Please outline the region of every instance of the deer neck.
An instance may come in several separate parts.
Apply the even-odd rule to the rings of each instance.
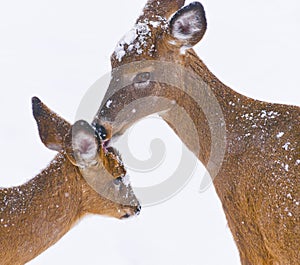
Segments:
[[[184,93],[177,93],[173,95],[176,105],[172,110],[161,114],[165,121],[170,125],[180,138],[205,166],[208,166],[209,161],[212,157],[212,144],[225,148],[224,152],[226,153],[227,145],[227,137],[232,128],[233,131],[236,123],[236,117],[243,108],[248,106],[253,100],[241,95],[225,85],[214,75],[210,71],[206,66],[191,48],[183,57],[183,60],[178,62],[189,72],[196,77],[197,82],[186,81],[187,77],[181,80]],[[177,108],[184,108],[184,112]]]
[[[25,184],[17,187],[0,190],[0,232],[1,236],[0,253],[0,258],[4,263],[0,264],[15,264],[13,260],[27,262],[39,254],[59,240],[71,227],[79,217],[78,215],[81,195],[77,183],[79,176],[75,167],[71,165],[64,155],[58,154],[48,167],[36,177]]]

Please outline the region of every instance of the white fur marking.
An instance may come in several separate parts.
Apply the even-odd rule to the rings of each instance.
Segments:
[[[173,31],[172,29],[173,35],[174,37],[181,40],[187,40],[191,38],[195,33],[201,30],[201,24],[199,24],[199,20],[197,19],[197,15],[196,11],[190,11],[178,17],[173,26]],[[189,31],[186,35],[186,33],[182,33],[181,27],[182,29],[182,27],[186,28],[187,26]]]
[[[97,146],[93,137],[94,136],[88,135],[84,132],[78,132],[73,138],[73,148],[79,152],[80,158],[84,160],[85,161],[89,161],[93,160],[96,155],[97,151]]]

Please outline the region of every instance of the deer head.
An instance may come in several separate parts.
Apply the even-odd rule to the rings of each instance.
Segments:
[[[162,98],[171,99],[170,94],[179,96],[176,100],[177,105],[181,105],[180,100],[182,96],[184,77],[183,71],[193,70],[189,63],[192,59],[191,57],[194,53],[191,48],[201,40],[207,28],[205,13],[203,6],[198,2],[194,2],[184,7],[184,1],[166,0],[168,1],[148,1],[141,15],[137,20],[134,26],[120,41],[117,45],[114,52],[111,57],[112,71],[112,79],[107,93],[94,120],[94,124],[105,124],[107,128],[111,131],[114,137],[122,133],[137,120],[150,114],[163,112],[169,110],[173,107],[171,102],[162,101],[160,105],[157,101],[157,98],[152,98],[152,102],[149,102],[149,95]],[[174,86],[167,85],[169,80],[163,81],[167,75],[175,83],[180,87],[181,92]],[[129,111],[124,107],[130,104]]]
[[[198,121],[189,121],[195,117],[205,117],[204,109],[207,113],[212,112],[209,98],[213,98],[207,90],[206,77],[210,77],[207,70],[191,48],[202,39],[207,27],[205,12],[201,3],[197,2],[184,6],[184,1],[173,1],[148,1],[141,15],[137,20],[133,28],[118,43],[111,57],[112,71],[112,78],[106,94],[93,123],[105,125],[111,133],[113,138],[116,138],[135,122],[144,117],[158,112],[177,133],[185,144],[197,155],[201,155],[200,160],[206,165],[209,159],[211,138],[223,140],[221,129],[213,130],[206,124],[200,130],[196,128]],[[197,137],[192,137],[191,134],[205,134],[207,144],[199,143]],[[206,74],[202,76],[193,72],[195,68],[203,70]],[[185,112],[190,119],[184,118],[177,112]],[[166,117],[173,113],[175,119]],[[222,109],[217,110],[222,115]],[[181,124],[180,128],[175,124]],[[210,169],[211,173],[216,169]]]
[[[82,193],[85,198],[82,202],[83,213],[93,213],[106,215],[118,218],[125,218],[134,215],[140,211],[139,203],[134,194],[130,184],[120,156],[116,150],[112,147],[107,146],[109,139],[108,134],[103,126],[94,127],[83,120],[78,121],[72,126],[62,118],[57,115],[41,102],[37,97],[32,98],[33,114],[38,126],[40,137],[45,146],[52,150],[63,153],[76,170],[79,172],[82,178],[78,184],[82,185]]]

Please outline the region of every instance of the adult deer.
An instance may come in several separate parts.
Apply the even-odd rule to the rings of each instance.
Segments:
[[[77,221],[86,214],[99,214],[123,219],[139,213],[140,209],[139,203],[135,196],[129,183],[124,180],[126,173],[119,156],[113,148],[107,146],[105,142],[108,136],[103,127],[94,128],[83,120],[76,122],[73,126],[50,110],[37,98],[32,98],[33,113],[38,125],[41,140],[48,148],[59,152],[50,165],[37,176],[25,184],[17,187],[0,189],[0,265],[24,264],[37,256],[59,240],[64,234],[68,232]]]
[[[249,98],[238,93],[225,85],[212,74],[191,48],[203,38],[207,25],[204,8],[200,3],[196,2],[184,7],[184,0],[149,0],[133,28],[118,44],[111,58],[112,66],[112,78],[108,91],[94,120],[94,124],[104,124],[111,129],[113,137],[120,135],[136,121],[150,114],[157,113],[170,125],[186,145],[206,167],[213,179],[213,184],[220,199],[230,228],[240,254],[242,265],[257,264],[289,264],[294,265],[299,264],[300,254],[300,109],[296,106],[269,103]],[[216,148],[220,148],[222,162],[218,154]]]

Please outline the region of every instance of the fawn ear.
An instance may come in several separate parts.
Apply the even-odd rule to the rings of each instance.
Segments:
[[[39,132],[40,138],[44,145],[50,149],[56,151],[61,151],[63,148],[63,142],[66,135],[70,129],[71,125],[66,121],[48,108],[47,106],[43,104],[39,98],[33,96],[32,103],[33,115],[37,123]]]
[[[94,128],[85,121],[81,120],[75,123],[71,128],[68,134],[67,134],[64,142],[66,153],[70,161],[75,165],[81,167],[86,167],[98,163],[98,155],[100,144],[100,142]]]
[[[204,9],[201,3],[197,2],[194,2],[186,6],[181,9],[174,14],[169,23],[170,33],[173,40],[174,41],[182,46],[191,47],[198,43],[202,38],[206,30],[207,26],[206,18]]]

